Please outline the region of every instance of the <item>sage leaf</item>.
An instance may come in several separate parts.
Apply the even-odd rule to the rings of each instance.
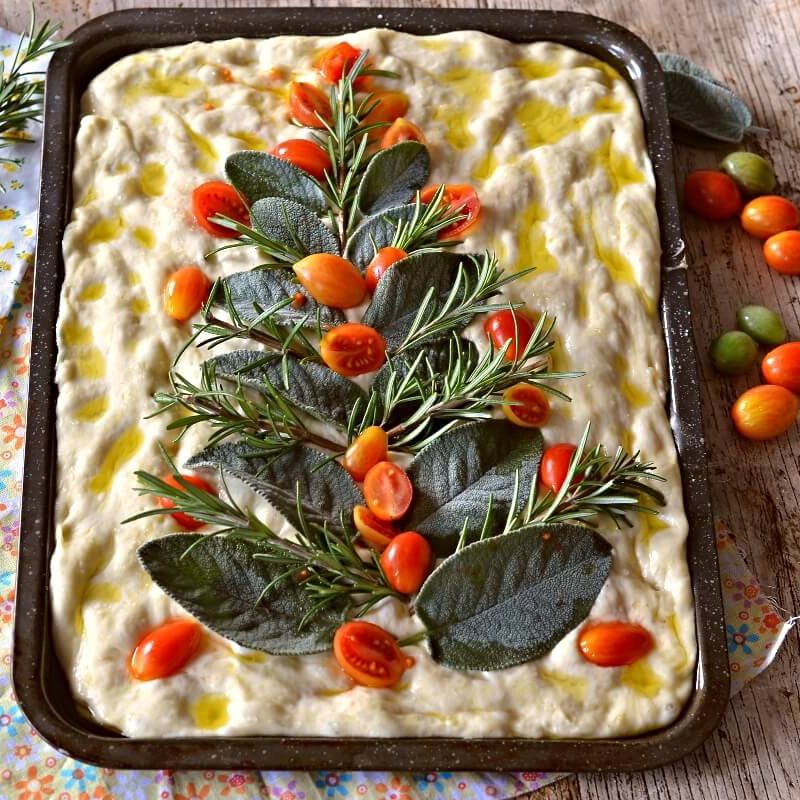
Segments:
[[[339,254],[338,242],[331,232],[320,219],[305,206],[295,201],[277,197],[270,197],[256,201],[251,208],[251,219],[255,228],[264,235],[283,244],[292,251],[298,253],[302,257],[315,253],[324,253]]]
[[[380,151],[370,160],[362,178],[357,195],[357,204],[363,214],[372,215],[408,202],[413,199],[416,191],[424,186],[430,173],[430,156],[426,147],[421,143],[414,141],[406,141]]]
[[[294,407],[320,420],[345,429],[351,409],[357,401],[366,402],[366,393],[355,383],[339,375],[321,364],[301,360],[290,354],[283,357],[277,354],[247,349],[227,353],[210,360],[218,377],[238,382],[244,386],[266,393],[273,389]]]
[[[186,466],[191,469],[210,467],[218,468],[240,480],[270,503],[298,530],[303,526],[297,510],[298,496],[304,520],[319,525],[325,524],[337,531],[343,531],[342,514],[345,520],[351,519],[353,506],[365,503],[363,495],[349,474],[338,462],[329,459],[319,451],[302,444],[292,445],[278,456],[267,459],[256,449],[244,442],[224,442],[208,447],[188,460]]]
[[[448,667],[465,670],[500,670],[543,656],[587,617],[610,572],[612,559],[610,546],[604,539],[587,527],[566,524],[529,526],[510,533],[474,543],[443,561],[428,578],[415,599],[415,611],[428,631],[433,658]]]
[[[260,151],[242,151],[231,154],[226,160],[225,173],[229,180],[240,194],[251,204],[261,199],[271,197],[280,197],[295,201],[320,214],[324,213],[327,207],[325,197],[319,185],[305,172],[287,161]]]
[[[241,646],[274,654],[307,654],[328,650],[335,630],[344,620],[346,603],[336,603],[319,611],[308,620],[301,631],[297,625],[313,607],[315,601],[293,580],[283,580],[265,595],[264,590],[282,571],[281,565],[254,558],[263,548],[258,542],[225,537],[191,534],[177,534],[153,540],[141,546],[138,551],[139,560],[154,582],[184,609],[213,631]]]
[[[665,75],[669,116],[675,123],[713,139],[728,142],[740,142],[745,134],[752,130],[752,113],[745,102],[732,90],[718,81],[709,73],[683,56],[670,53],[659,53],[657,56]]]
[[[426,537],[437,555],[446,555],[455,549],[462,526],[466,525],[468,542],[479,535],[485,519],[490,497],[495,511],[494,534],[501,529],[512,502],[516,477],[519,472],[518,509],[527,499],[528,489],[537,476],[542,450],[542,437],[538,429],[520,428],[505,420],[489,419],[460,425],[440,435],[414,458],[407,472],[414,488],[414,501],[406,528],[417,531]]]
[[[391,245],[399,223],[411,220],[415,212],[415,205],[411,204],[389,209],[364,219],[353,232],[349,239],[345,249],[345,257],[363,270],[373,258],[378,249]]]

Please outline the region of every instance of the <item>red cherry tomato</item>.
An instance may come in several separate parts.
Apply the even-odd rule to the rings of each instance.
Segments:
[[[723,172],[708,170],[697,170],[687,176],[684,186],[684,200],[686,205],[692,212],[705,219],[715,221],[719,221],[731,218],[739,212],[742,202],[739,189],[733,179]]]
[[[413,496],[413,487],[405,471],[390,461],[382,461],[371,468],[364,477],[363,491],[368,508],[378,519],[385,521],[394,521],[403,517],[410,507]]]
[[[130,657],[129,669],[132,676],[137,680],[146,681],[168,677],[180,671],[196,653],[202,640],[202,628],[196,621],[189,619],[181,619],[167,622],[149,631],[137,644]]]
[[[760,239],[766,239],[780,233],[797,227],[800,223],[800,210],[791,202],[785,198],[774,195],[763,195],[752,200],[746,204],[741,213],[741,225],[748,234]]]
[[[368,291],[374,293],[380,280],[385,273],[390,268],[398,261],[404,259],[408,255],[404,250],[394,247],[385,247],[378,250],[376,254],[366,268],[364,275]]]
[[[421,130],[414,124],[402,117],[398,117],[384,132],[380,142],[380,149],[387,149],[399,143],[407,141],[415,141],[425,144],[424,136]]]
[[[539,388],[523,383],[519,383],[506,390],[503,395],[503,399],[514,405],[502,405],[501,409],[509,421],[521,427],[533,428],[540,427],[546,423],[550,415],[550,405],[547,395]]]
[[[559,443],[546,448],[542,456],[540,467],[540,480],[543,485],[555,494],[559,492],[565,481],[568,473],[570,463],[577,447],[570,443]]]
[[[788,342],[769,351],[762,361],[761,367],[763,376],[767,383],[781,386],[795,393],[800,393],[800,342]]]
[[[346,450],[343,460],[344,467],[356,481],[363,481],[367,473],[375,464],[386,460],[388,449],[388,438],[385,431],[380,426],[370,426],[357,436]]]
[[[405,115],[409,107],[408,97],[404,93],[396,91],[379,91],[372,93],[367,102],[367,107],[372,108],[369,112],[361,121],[361,126],[382,125],[372,129],[368,132],[369,139],[374,142],[381,138],[386,126]]]
[[[654,647],[653,637],[647,630],[638,624],[615,621],[616,622],[590,623],[581,630],[578,639],[578,647],[581,654],[587,661],[601,667],[617,667],[629,665],[645,657]]]
[[[324,182],[326,172],[332,171],[332,163],[327,150],[315,142],[303,139],[291,139],[277,144],[269,151],[272,155],[287,161],[306,172],[320,182]]]
[[[383,551],[397,534],[396,530],[389,524],[380,520],[365,506],[357,505],[353,511],[354,524],[362,539],[370,546],[379,551]]]
[[[791,391],[782,386],[769,384],[755,387],[744,392],[734,403],[731,412],[733,423],[740,435],[751,440],[765,440],[782,434],[794,424],[798,411],[798,399]]]
[[[324,123],[332,124],[332,110],[328,96],[321,90],[312,84],[301,82],[290,82],[288,100],[290,115],[294,121],[303,126],[318,129],[324,129]]]
[[[395,638],[381,627],[364,621],[348,621],[336,631],[333,642],[333,650],[336,660],[345,673],[358,684],[373,688],[390,688],[398,683],[407,668],[413,666],[414,660],[404,655]]]
[[[790,275],[800,275],[800,230],[789,230],[775,234],[766,240],[763,247],[765,259],[771,268],[783,274]]]
[[[197,520],[190,516],[181,512],[176,512],[171,515],[177,524],[183,529],[189,531],[194,531],[203,527],[205,523]],[[216,494],[215,488],[199,476],[184,474],[180,477],[193,486],[210,494]],[[183,487],[173,475],[168,475],[163,478],[164,483],[176,489],[184,490]],[[176,504],[168,498],[158,498],[158,504],[163,508],[173,508]]]
[[[218,237],[238,238],[240,234],[236,231],[209,221],[209,218],[219,215],[228,217],[244,225],[249,225],[250,219],[248,209],[232,185],[219,181],[209,181],[194,189],[192,195],[192,207],[195,218],[200,226],[209,233]]]
[[[388,583],[394,590],[403,594],[413,594],[417,592],[430,572],[433,562],[433,553],[430,545],[425,537],[414,531],[407,531],[398,534],[391,540],[381,556],[380,563]]]
[[[294,264],[293,269],[299,281],[308,292],[318,303],[340,309],[354,308],[363,301],[366,291],[365,281],[360,272],[353,263],[337,255],[326,253],[316,253],[306,257]]]
[[[386,360],[386,344],[384,339],[375,329],[360,323],[345,323],[327,331],[320,343],[320,354],[325,364],[335,372],[346,377],[352,377],[374,371],[380,368]]]
[[[490,314],[484,322],[484,332],[497,350],[510,343],[505,352],[505,359],[513,362],[518,356],[523,354],[534,331],[534,326],[530,319],[518,310],[502,309]]]
[[[337,84],[344,74],[348,73],[363,51],[354,47],[346,42],[342,42],[326,50],[322,53],[317,62],[317,67],[324,80],[330,84]],[[365,91],[370,83],[370,76],[361,75],[353,80],[353,87],[358,91]],[[369,69],[371,62],[368,58],[364,66]]]
[[[442,200],[452,213],[465,214],[465,218],[441,230],[437,235],[437,239],[442,240],[452,239],[466,233],[475,227],[480,220],[481,204],[475,189],[470,185],[464,184],[446,184]],[[426,188],[420,193],[420,202],[424,204],[430,203],[439,189],[439,185],[434,185]]]

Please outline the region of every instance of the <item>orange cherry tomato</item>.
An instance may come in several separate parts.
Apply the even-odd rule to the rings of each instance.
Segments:
[[[581,630],[578,637],[578,647],[581,654],[587,661],[601,667],[617,667],[629,665],[645,657],[654,647],[654,641],[650,632],[638,624],[616,621],[613,622],[590,623]]]
[[[380,142],[380,149],[387,149],[399,143],[407,141],[416,141],[425,144],[425,139],[421,130],[414,124],[402,117],[398,117],[384,132]]]
[[[171,515],[177,524],[183,529],[189,531],[194,531],[203,527],[205,523],[181,512],[176,512]],[[210,494],[216,494],[215,488],[202,478],[194,475],[182,474],[181,478],[195,487]],[[183,490],[183,487],[173,475],[168,475],[163,478],[163,482],[174,488]],[[158,504],[163,508],[173,508],[176,504],[168,498],[158,498]]]
[[[397,91],[376,91],[366,101],[367,107],[372,108],[369,112],[361,121],[362,127],[381,123],[381,127],[373,129],[369,132],[369,138],[374,141],[381,137],[385,126],[395,121],[398,117],[402,117],[407,113],[409,106],[409,99],[404,93]]]
[[[529,318],[521,312],[510,309],[502,309],[490,314],[484,322],[484,332],[497,350],[510,343],[505,351],[505,359],[513,362],[518,356],[523,354],[525,349],[533,334],[534,328],[533,324]]]
[[[320,343],[320,354],[325,364],[335,372],[346,377],[353,377],[379,369],[386,360],[386,343],[382,336],[374,328],[360,323],[345,323],[327,331]]]
[[[501,405],[504,414],[511,422],[518,426],[532,428],[540,427],[546,423],[550,415],[550,404],[547,396],[540,388],[523,383],[518,383],[505,391],[503,395],[504,400],[514,403],[514,405]]]
[[[704,219],[715,221],[719,221],[731,218],[739,212],[742,202],[739,188],[730,176],[720,171],[708,170],[697,170],[687,176],[684,186],[684,202],[691,211]]]
[[[365,278],[367,290],[371,293],[374,293],[380,280],[385,273],[390,268],[398,261],[406,258],[408,254],[403,250],[399,248],[388,246],[378,250],[376,254],[368,265],[365,271]]]
[[[329,98],[322,90],[312,84],[292,81],[289,86],[288,100],[290,115],[294,121],[303,126],[318,129],[325,129],[324,123],[332,124],[333,116]]]
[[[785,198],[775,195],[763,195],[752,200],[746,204],[741,213],[741,225],[748,234],[760,239],[766,239],[782,232],[798,227],[800,223],[800,210],[790,201]]]
[[[199,623],[191,619],[180,619],[167,622],[149,631],[137,644],[130,657],[129,671],[136,680],[145,681],[169,677],[180,671],[196,653],[202,640],[202,629]]]
[[[289,139],[276,145],[269,151],[272,155],[287,161],[306,172],[320,182],[325,181],[325,173],[332,170],[332,163],[327,150],[315,142],[303,139]]]
[[[363,51],[354,47],[346,42],[342,42],[326,50],[320,56],[316,65],[320,74],[328,84],[337,84],[344,74],[348,73]],[[353,87],[358,91],[363,91],[367,89],[370,83],[370,76],[361,75],[353,80]],[[371,64],[371,60],[367,59],[364,66],[368,69]]]
[[[464,219],[454,223],[441,230],[437,235],[437,239],[442,240],[452,239],[466,233],[476,226],[480,218],[481,204],[475,189],[469,184],[446,184],[441,203],[445,204],[451,213],[459,213],[465,215]],[[424,204],[430,203],[439,189],[440,185],[432,185],[423,189],[420,195],[420,202]]]
[[[233,186],[222,181],[210,181],[202,184],[193,190],[192,197],[192,207],[195,218],[199,225],[209,233],[217,237],[238,238],[240,234],[236,231],[211,222],[209,218],[217,215],[226,216],[244,225],[249,225],[250,219],[248,209],[236,191]]]
[[[800,393],[800,342],[788,342],[769,351],[762,361],[761,367],[763,376],[767,383],[782,386],[796,394]]]
[[[368,508],[377,518],[383,521],[394,521],[403,517],[410,507],[413,496],[413,488],[410,480],[404,470],[390,461],[382,461],[371,468],[364,477],[363,491]]]
[[[186,321],[197,313],[207,299],[211,286],[211,282],[202,270],[194,266],[184,266],[172,273],[168,278],[164,286],[163,297],[164,306],[168,315],[181,322]]]
[[[364,279],[353,263],[337,255],[325,253],[316,253],[306,257],[294,265],[293,269],[301,284],[317,302],[338,309],[352,308],[362,303],[366,293],[366,287]]]
[[[381,627],[364,621],[348,621],[336,631],[333,641],[333,650],[336,660],[345,673],[359,685],[374,688],[391,688],[397,684],[407,668],[413,666],[414,660],[404,655],[395,638]]]
[[[377,463],[386,460],[388,449],[388,438],[385,431],[380,426],[370,426],[357,436],[346,450],[343,462],[345,468],[356,481],[363,481],[368,471]]]
[[[380,520],[372,514],[366,506],[356,505],[353,511],[354,524],[362,539],[370,546],[379,551],[383,551],[397,534],[396,530],[389,524]]]
[[[775,234],[766,240],[763,247],[764,255],[768,265],[773,269],[781,273],[789,275],[800,275],[800,230],[789,230]]]
[[[559,492],[566,479],[572,458],[577,448],[572,443],[559,443],[544,449],[540,466],[540,482],[554,494]]]
[[[391,540],[381,556],[380,563],[388,583],[394,590],[403,594],[413,594],[417,592],[430,572],[433,564],[433,554],[432,549],[426,538],[414,531],[407,531],[398,534]]]
[[[789,389],[778,385],[769,384],[758,386],[748,390],[738,397],[730,411],[734,425],[741,436],[752,440],[763,440],[775,437],[785,432],[794,424],[798,411],[798,399]]]

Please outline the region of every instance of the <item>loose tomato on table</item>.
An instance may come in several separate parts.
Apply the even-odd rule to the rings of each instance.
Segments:
[[[390,524],[379,519],[365,506],[358,505],[353,508],[353,518],[355,526],[362,539],[371,547],[379,551],[383,551],[398,533]]]
[[[196,621],[189,619],[181,619],[167,622],[149,631],[137,644],[130,657],[129,668],[130,673],[136,680],[145,681],[169,677],[180,671],[196,653],[202,640],[202,628]]]
[[[208,297],[212,283],[202,270],[194,266],[184,266],[172,273],[164,284],[163,299],[164,307],[167,314],[176,320],[182,322],[186,321],[198,312]]]
[[[182,512],[174,512],[171,515],[177,524],[183,529],[189,531],[194,531],[203,527],[205,523],[194,518]],[[216,494],[215,488],[202,478],[196,475],[183,474],[179,477],[199,490],[212,494]],[[185,489],[174,475],[168,475],[163,478],[164,483],[178,490],[184,491]],[[165,509],[174,508],[176,503],[167,498],[157,498],[158,505]]]
[[[783,274],[790,275],[800,275],[800,230],[788,230],[775,234],[766,240],[763,247],[765,259],[771,268]]]
[[[386,432],[379,426],[370,426],[357,436],[346,450],[343,461],[343,466],[356,481],[363,481],[368,471],[379,462],[386,460],[388,451],[388,438]]]
[[[731,218],[739,212],[742,203],[740,191],[733,179],[723,172],[711,170],[696,170],[688,175],[684,184],[684,201],[686,205],[693,213],[707,220],[720,221]]]
[[[361,323],[344,323],[326,332],[320,343],[320,354],[324,363],[335,372],[346,377],[353,377],[378,370],[386,360],[386,342],[377,330]]]
[[[565,482],[573,456],[577,448],[573,443],[558,443],[545,449],[540,464],[540,479],[542,484],[554,494],[558,493]]]
[[[317,143],[306,139],[290,139],[279,143],[270,150],[270,154],[289,162],[306,172],[320,182],[324,182],[326,172],[332,172],[332,163],[327,150]]]
[[[523,354],[534,332],[533,322],[520,310],[502,309],[490,314],[484,322],[483,330],[492,343],[495,349],[499,350],[509,343],[505,353],[506,360],[513,361]]]
[[[300,125],[317,129],[325,129],[325,123],[331,124],[333,119],[330,101],[327,95],[320,89],[312,84],[292,81],[289,86],[288,103],[291,118]]]
[[[342,42],[324,51],[317,60],[316,65],[320,74],[328,84],[336,84],[345,74],[349,74],[350,70],[361,55],[363,51],[354,47],[347,42]],[[360,75],[353,80],[353,87],[358,91],[364,91],[370,86],[370,77],[366,75]],[[369,69],[371,62],[368,58],[364,66]]]
[[[385,131],[382,136],[380,143],[380,149],[387,149],[397,144],[408,141],[414,141],[425,144],[425,139],[421,130],[414,124],[402,117],[398,117]]]
[[[790,201],[785,198],[775,195],[764,195],[751,200],[742,210],[740,218],[743,229],[749,234],[760,239],[766,239],[780,233],[797,227],[800,223],[800,210]]]
[[[635,623],[616,621],[612,622],[589,623],[580,631],[578,638],[578,648],[584,659],[598,666],[605,667],[617,667],[629,665],[643,658],[651,652],[654,647],[653,637],[647,629]]]
[[[762,373],[767,383],[784,387],[794,393],[800,393],[800,342],[788,342],[777,347],[770,351],[764,358],[761,365]]]
[[[292,267],[301,284],[318,303],[339,309],[348,309],[359,305],[364,299],[366,292],[366,284],[361,274],[352,262],[337,255],[326,253],[315,253],[304,258]]]
[[[501,406],[504,415],[514,424],[521,427],[534,428],[540,427],[546,423],[550,415],[550,404],[547,396],[540,388],[524,383],[519,383],[504,391],[503,400],[514,405],[505,404]]]
[[[345,673],[358,684],[372,688],[391,688],[397,684],[406,670],[414,665],[414,660],[403,653],[394,637],[382,628],[374,624],[363,621],[350,621],[345,623],[336,631],[333,641],[333,650],[336,660]]]
[[[424,582],[430,571],[433,564],[433,552],[426,538],[414,531],[407,531],[398,534],[391,540],[381,556],[380,563],[388,584],[396,591],[402,594],[413,594],[417,592]]]
[[[441,203],[447,206],[450,212],[463,214],[464,218],[442,229],[437,235],[438,240],[452,239],[466,233],[476,226],[480,219],[481,205],[479,198],[474,188],[467,184],[445,184]],[[420,202],[424,204],[431,204],[441,185],[433,185],[423,189],[420,195]]]
[[[209,181],[195,188],[192,194],[192,208],[195,218],[200,226],[209,233],[217,237],[238,238],[240,234],[236,231],[210,221],[211,216],[226,216],[243,225],[249,225],[250,219],[247,207],[232,185],[221,181]]]
[[[778,436],[788,430],[795,422],[798,411],[798,399],[792,392],[783,386],[768,384],[755,387],[744,392],[735,402],[731,411],[732,420],[736,429],[743,437],[753,440],[764,440]]]
[[[403,250],[395,247],[388,246],[379,249],[368,265],[365,271],[365,278],[367,290],[371,293],[374,294],[378,284],[383,275],[397,262],[407,257],[408,254]]]
[[[364,477],[363,492],[368,508],[378,519],[389,522],[397,520],[404,516],[410,507],[413,496],[413,488],[410,480],[404,470],[392,462],[383,460],[371,468]]]

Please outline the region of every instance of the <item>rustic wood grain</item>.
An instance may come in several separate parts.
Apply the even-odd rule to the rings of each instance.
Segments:
[[[747,238],[734,223],[711,227],[695,219],[684,219],[690,269],[690,288],[695,342],[700,354],[703,414],[715,515],[727,522],[763,584],[782,608],[800,610],[800,434],[797,428],[779,441],[753,445],[734,436],[727,413],[738,392],[758,382],[757,372],[732,380],[718,378],[710,368],[706,350],[713,338],[733,325],[736,309],[747,301],[766,305],[782,312],[793,338],[800,338],[799,282],[768,271],[756,242]],[[567,9],[599,14],[631,28],[654,48],[678,51],[703,65],[749,100],[759,124],[771,132],[747,143],[749,148],[770,158],[780,179],[779,192],[800,202],[800,48],[797,43],[800,9],[797,0],[555,0],[440,2],[377,2],[350,0],[352,6],[460,6]],[[638,774],[577,775],[531,795],[531,800],[598,800],[611,797],[629,800],[730,800],[749,798],[789,800],[800,795],[800,652],[796,633],[792,633],[773,666],[732,702],[721,727],[699,751],[670,767]],[[65,33],[94,16],[122,8],[171,5],[194,6],[338,5],[334,0],[259,2],[252,0],[214,0],[173,3],[155,0],[36,0],[37,15],[63,21]],[[714,166],[725,149],[716,152],[677,147],[678,180],[692,168]],[[27,22],[30,0],[1,0],[0,26],[20,30]]]

